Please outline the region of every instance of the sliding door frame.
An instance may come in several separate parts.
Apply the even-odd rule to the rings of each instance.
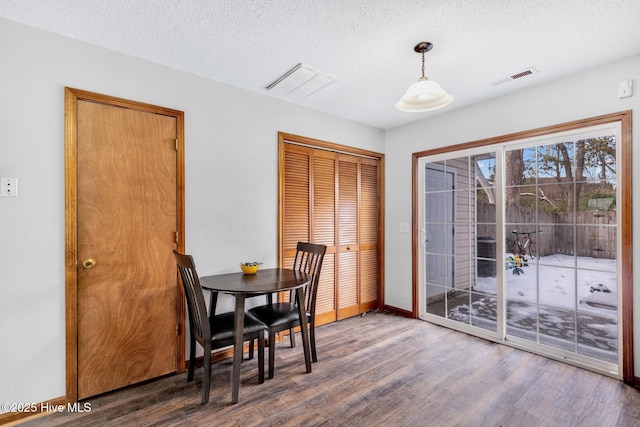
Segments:
[[[619,122],[621,127],[621,141],[618,142],[621,150],[619,169],[621,178],[619,182],[621,198],[617,206],[620,211],[620,241],[622,263],[619,271],[622,303],[621,309],[622,337],[622,363],[620,367],[623,381],[628,384],[634,384],[633,347],[633,299],[632,248],[633,244],[632,211],[632,111],[628,110],[620,112],[563,123],[516,133],[413,153],[412,160],[412,317],[419,318],[419,261],[419,194],[419,159],[423,157],[483,147],[489,147],[518,140],[574,130],[608,123]],[[505,340],[499,343],[508,344]]]

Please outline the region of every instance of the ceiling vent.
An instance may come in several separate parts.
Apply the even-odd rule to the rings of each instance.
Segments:
[[[492,85],[496,86],[510,81],[528,76],[538,73],[538,72],[534,67],[530,67],[525,70],[520,72],[519,72],[507,77],[493,82]]]
[[[335,78],[312,68],[302,64],[298,64],[282,76],[265,88],[270,92],[277,95],[292,97],[298,99],[304,99],[315,93],[321,89],[326,87],[336,81]]]

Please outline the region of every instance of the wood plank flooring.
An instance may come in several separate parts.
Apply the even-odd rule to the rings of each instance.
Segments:
[[[256,360],[244,361],[241,377],[240,403],[230,405],[231,360],[225,360],[212,365],[211,401],[205,406],[200,406],[200,389],[203,369],[197,369],[194,382],[186,383],[186,372],[89,399],[92,412],[51,414],[27,420],[20,426],[180,426],[184,425],[237,426],[518,426],[640,426],[640,391],[619,381],[542,357],[424,322],[381,313],[371,313],[320,327],[317,331],[319,363],[313,364],[313,373],[306,375],[299,335],[297,348],[289,348],[288,339],[277,345],[275,378],[258,385]]]

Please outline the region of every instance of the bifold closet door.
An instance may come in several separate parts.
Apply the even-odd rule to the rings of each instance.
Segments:
[[[374,309],[377,305],[379,273],[378,266],[378,208],[380,176],[376,160],[291,144],[284,144],[283,155],[284,174],[282,183],[283,213],[282,224],[283,258],[285,267],[292,265],[297,241],[309,241],[328,246],[321,273],[316,312],[317,323],[322,324],[349,317]]]
[[[379,244],[378,240],[379,232],[379,205],[378,201],[380,195],[379,185],[381,178],[377,160],[361,158],[360,163],[360,175],[359,222],[359,312],[363,313],[374,309],[378,306],[379,262]]]
[[[312,215],[311,228],[312,242],[327,245],[327,251],[324,258],[320,279],[316,307],[316,323],[321,324],[335,321],[337,317],[336,312],[336,154],[332,152],[310,149],[312,153],[312,190],[313,194],[311,208]]]
[[[338,186],[337,190],[338,208],[338,235],[337,258],[338,284],[337,288],[338,314],[338,320],[350,317],[359,314],[358,263],[358,159],[352,156],[340,155],[338,161]]]
[[[377,308],[378,286],[378,209],[379,181],[377,160],[354,156],[340,155],[338,159],[338,186],[337,190],[338,208],[338,232],[337,263],[338,279],[337,283],[338,319],[348,318]]]
[[[283,266],[288,269],[293,265],[297,242],[304,241],[327,245],[327,252],[323,262],[316,307],[316,324],[330,323],[336,320],[335,240],[336,233],[335,168],[335,153],[289,144],[284,144],[283,214],[282,223],[284,248],[283,249]]]

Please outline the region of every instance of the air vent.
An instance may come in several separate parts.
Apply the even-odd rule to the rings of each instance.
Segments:
[[[533,67],[529,67],[529,68],[523,71],[514,74],[510,76],[493,82],[492,85],[499,85],[510,81],[528,76],[534,74],[538,73],[538,71]]]
[[[292,97],[298,99],[304,99],[336,81],[335,78],[312,68],[302,64],[298,64],[282,76],[265,88],[270,92],[278,95]]]

